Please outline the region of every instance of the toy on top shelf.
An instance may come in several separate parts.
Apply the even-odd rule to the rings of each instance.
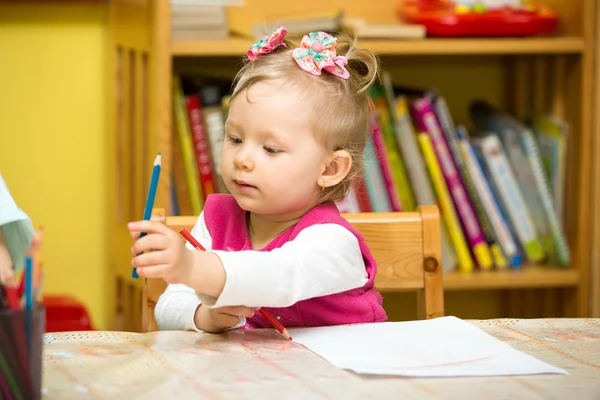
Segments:
[[[445,37],[463,37],[472,36],[487,37],[521,37],[552,33],[558,27],[558,15],[547,7],[533,0],[402,0],[397,9],[398,18],[408,23],[419,24],[426,26],[428,36]]]

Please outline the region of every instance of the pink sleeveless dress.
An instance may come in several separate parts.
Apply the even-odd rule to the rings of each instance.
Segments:
[[[357,237],[365,264],[368,279],[364,286],[339,293],[300,301],[290,307],[276,308],[265,308],[270,312],[286,327],[308,327],[371,322],[382,322],[387,320],[387,316],[382,306],[382,296],[375,290],[374,283],[376,264],[362,236],[341,216],[334,202],[328,202],[314,208],[303,216],[297,224],[278,236],[260,251],[269,251],[280,247],[287,242],[292,240],[304,229],[312,225],[330,223],[338,224],[346,228]],[[205,223],[212,239],[212,250],[232,251],[253,250],[246,224],[246,211],[239,207],[233,196],[226,194],[215,194],[208,196],[204,209]],[[247,319],[246,325],[240,329],[263,328],[272,326],[259,312],[253,317]]]

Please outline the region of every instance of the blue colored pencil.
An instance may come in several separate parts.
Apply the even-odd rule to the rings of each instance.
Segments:
[[[27,256],[25,259],[25,265],[24,276],[25,280],[24,284],[25,306],[25,310],[31,310],[33,307],[33,294],[34,290],[33,285],[33,260],[31,256]]]
[[[144,211],[143,220],[150,220],[151,218],[152,210],[154,206],[154,202],[158,184],[161,168],[161,153],[159,152],[155,159],[154,164],[146,205]],[[138,279],[136,268],[133,268],[132,273],[132,278]],[[140,238],[145,236],[147,233],[143,231],[140,235]]]

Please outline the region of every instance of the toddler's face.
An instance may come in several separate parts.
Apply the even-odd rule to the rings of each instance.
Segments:
[[[324,145],[318,141],[311,127],[310,105],[299,90],[287,87],[276,81],[265,81],[254,84],[246,91],[241,92],[232,102],[230,107],[221,157],[221,170],[226,185],[241,207],[246,210],[261,215],[293,215],[307,210],[316,204],[319,190],[318,179],[326,163],[328,152]]]

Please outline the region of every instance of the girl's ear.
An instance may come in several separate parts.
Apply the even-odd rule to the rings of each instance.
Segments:
[[[344,150],[338,150],[333,153],[328,163],[323,170],[317,182],[318,186],[325,188],[334,186],[341,182],[349,173],[352,165],[352,157],[348,151]]]

